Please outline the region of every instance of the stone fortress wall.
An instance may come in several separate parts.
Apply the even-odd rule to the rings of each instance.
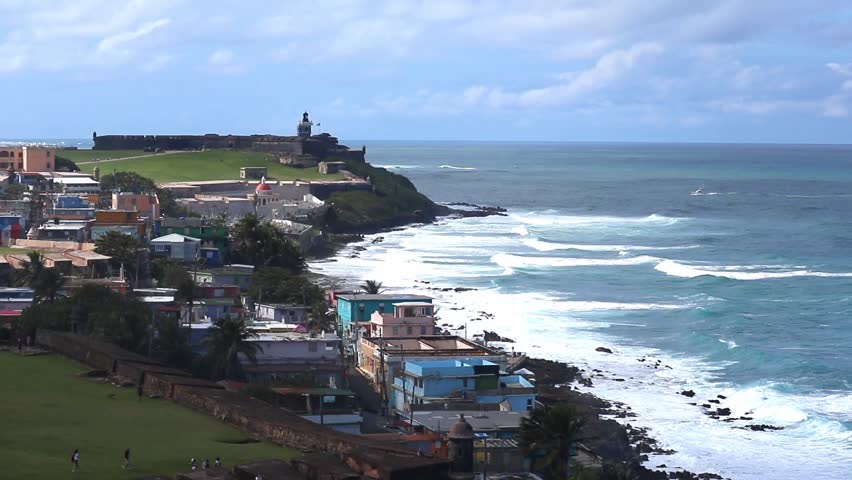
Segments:
[[[37,343],[55,352],[143,387],[146,395],[156,395],[190,408],[213,416],[254,435],[288,447],[325,453],[335,456],[351,468],[361,472],[364,477],[385,480],[427,480],[448,478],[448,463],[443,460],[423,457],[393,442],[381,442],[356,435],[342,433],[314,423],[264,402],[236,392],[227,391],[217,383],[193,377],[186,372],[164,366],[148,358],[92,338],[71,333],[39,329],[36,336]]]

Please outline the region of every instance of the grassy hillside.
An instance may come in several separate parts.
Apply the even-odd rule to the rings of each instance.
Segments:
[[[260,152],[229,150],[208,150],[201,152],[182,152],[161,154],[123,160],[101,161],[99,164],[102,174],[113,171],[131,171],[152,179],[158,183],[174,181],[205,180],[218,180],[239,179],[239,167],[254,166],[267,166],[270,180],[335,180],[344,178],[340,174],[321,175],[316,168],[295,168],[282,165],[276,161],[272,155]],[[103,156],[98,158],[128,156],[129,151],[84,151],[80,150],[73,153],[87,152],[90,158],[95,158],[95,152]],[[94,164],[84,164],[80,168],[91,169]],[[76,161],[72,155],[66,157]]]
[[[413,222],[424,222],[433,220],[435,216],[448,213],[446,207],[438,205],[417,190],[415,186],[405,177],[365,163],[347,160],[348,170],[362,178],[371,178],[373,185],[373,192],[356,191],[340,192],[330,195],[329,200],[333,206],[326,217],[327,229],[338,232],[369,232]]]
[[[132,156],[153,155],[139,150],[76,150],[64,149],[57,151],[57,156],[66,158],[77,163],[82,163],[91,162],[95,160],[102,160],[123,158]]]
[[[0,429],[0,477],[12,479],[60,479],[75,478],[97,480],[133,478],[160,473],[169,474],[188,471],[190,458],[199,459],[221,457],[226,467],[253,460],[294,457],[298,452],[265,442],[240,444],[249,435],[214,418],[191,410],[166,400],[144,399],[138,402],[134,389],[117,387],[77,376],[84,370],[79,364],[55,355],[23,357],[9,353],[0,353],[0,376],[3,380],[3,425]],[[72,476],[70,458],[74,448],[80,449],[80,471]],[[124,448],[131,448],[132,470],[125,471],[121,469]]]

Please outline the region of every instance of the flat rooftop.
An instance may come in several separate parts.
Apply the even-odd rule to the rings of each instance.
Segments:
[[[528,412],[512,411],[489,411],[450,410],[446,411],[413,411],[414,422],[419,424],[434,432],[447,432],[458,420],[460,415],[464,415],[465,419],[473,428],[475,432],[489,432],[511,430],[516,430],[520,428],[522,419],[528,417]]]
[[[354,302],[359,301],[398,301],[402,302],[423,301],[431,301],[432,297],[422,295],[408,294],[364,294],[354,293],[352,294],[340,294],[336,296],[339,299],[343,299]]]

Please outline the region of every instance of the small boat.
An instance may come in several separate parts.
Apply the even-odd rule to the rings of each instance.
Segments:
[[[692,192],[691,193],[690,195],[696,196],[705,194],[703,188],[700,188]]]

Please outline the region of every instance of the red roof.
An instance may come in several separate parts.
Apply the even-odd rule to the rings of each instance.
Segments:
[[[262,179],[260,183],[258,184],[256,188],[256,192],[265,191],[270,191],[271,187],[267,184],[265,183],[265,179]]]

